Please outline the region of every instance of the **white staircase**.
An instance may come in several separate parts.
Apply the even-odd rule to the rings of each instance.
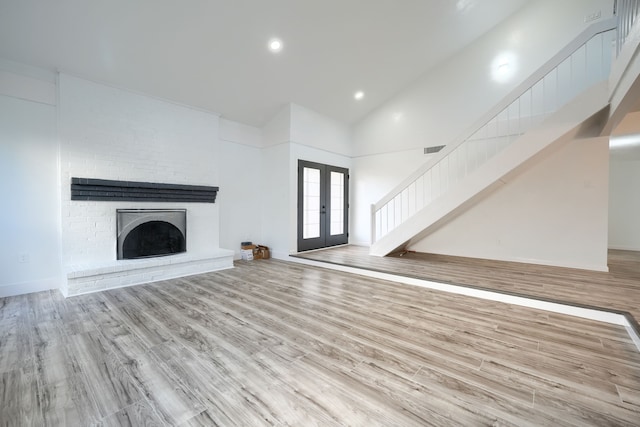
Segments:
[[[610,95],[607,82],[615,49],[615,33],[616,23],[614,19],[593,25],[525,82],[460,138],[450,143],[424,166],[412,174],[371,208],[371,255],[383,256],[401,249],[422,238],[493,190],[506,182],[511,174],[557,145],[574,138],[599,136],[607,120]]]
[[[518,138],[492,157],[488,159],[478,168],[450,187],[442,194],[374,243],[370,250],[371,255],[383,256],[411,245],[412,242],[418,241],[462,210],[467,209],[478,200],[497,188],[509,182],[511,175],[554,148],[574,139],[598,137],[608,117],[608,91],[606,82],[601,82],[577,97],[538,126]]]

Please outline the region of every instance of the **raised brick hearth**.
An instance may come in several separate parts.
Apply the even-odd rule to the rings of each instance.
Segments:
[[[66,273],[67,279],[67,286],[61,290],[65,297],[115,288],[151,282],[219,270],[233,267],[233,250],[220,249],[208,258],[200,258],[185,254],[175,255],[164,257],[130,260],[120,260],[101,264],[81,265],[70,265]]]

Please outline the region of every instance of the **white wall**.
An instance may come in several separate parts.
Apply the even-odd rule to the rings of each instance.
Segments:
[[[220,247],[234,250],[236,259],[240,259],[240,243],[244,241],[251,241],[255,243],[262,243],[262,185],[263,175],[261,146],[262,142],[261,129],[220,118],[220,135],[219,162],[220,177],[219,182],[220,189],[216,202],[219,206],[220,212]]]
[[[408,249],[420,252],[521,262],[607,271],[608,196],[608,168],[609,158],[607,137],[572,141],[537,163],[472,207],[422,240],[412,245]]]
[[[295,104],[288,104],[263,129],[262,170],[261,182],[262,196],[262,238],[261,243],[270,246],[275,257],[286,257],[291,253],[297,252],[297,166],[300,159],[342,167],[351,168],[351,159],[347,154],[350,150],[350,128],[346,125]]]
[[[55,107],[51,105],[0,95],[0,192],[2,199],[0,214],[2,225],[2,243],[0,247],[0,297],[57,288],[61,281],[58,187],[58,147],[56,135],[56,116]]]
[[[62,74],[59,79],[59,123],[61,151],[61,184],[63,265],[92,265],[115,260],[116,228],[115,210],[119,208],[187,208],[187,252],[194,256],[206,256],[219,248],[219,204],[200,203],[87,202],[70,200],[70,178],[75,177],[215,186],[219,184],[219,161],[218,116],[208,113]]]
[[[263,140],[262,129],[252,126],[233,121],[220,117],[219,120],[219,132],[220,140],[260,148],[264,145]]]
[[[343,123],[327,117],[323,116],[316,112],[295,104],[290,104],[290,140],[299,144],[325,151],[346,156],[350,156],[352,151],[351,136],[351,129]]]
[[[261,151],[262,175],[259,182],[261,193],[262,207],[261,211],[262,237],[260,243],[270,247],[273,256],[283,258],[288,256],[290,251],[290,224],[296,221],[295,217],[291,217],[290,206],[292,196],[290,186],[290,164],[289,159],[290,143],[284,143],[265,148]]]
[[[287,104],[266,124],[262,131],[263,148],[261,152],[262,175],[259,182],[261,194],[261,210],[260,215],[262,229],[260,243],[270,247],[272,256],[282,258],[288,257],[289,251],[289,236],[290,222],[296,219],[290,217],[289,207],[291,198],[289,176],[289,146],[291,127],[291,105]]]
[[[626,158],[612,155],[610,166],[609,247],[613,249],[619,249],[639,251],[640,247],[640,159],[638,155]]]
[[[0,196],[2,200],[0,219],[2,226],[2,244],[0,248],[0,297],[58,288],[62,280],[60,264],[60,206],[58,196],[58,141],[56,127],[56,94],[55,75],[50,72],[0,59]]]
[[[60,216],[58,178],[58,141],[56,127],[56,96],[55,73],[0,59],[0,195],[2,199],[0,218],[2,225],[2,244],[0,248],[0,297],[58,288],[62,280],[60,262]]]
[[[434,155],[426,155],[421,148],[390,153],[358,157],[353,159],[353,165],[352,194],[352,206],[351,243],[363,246],[370,246],[371,213],[370,206],[378,201],[396,185],[398,176],[403,176],[416,169]]]
[[[287,104],[262,128],[262,141],[263,147],[269,147],[288,142],[291,138],[291,104]]]

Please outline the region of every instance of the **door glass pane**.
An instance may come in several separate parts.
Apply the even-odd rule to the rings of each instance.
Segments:
[[[316,238],[320,237],[320,170],[318,169],[303,167],[303,182],[304,186],[303,191],[303,239]]]
[[[344,234],[344,225],[343,221],[344,213],[344,174],[342,173],[332,171],[330,174],[330,196],[331,194],[330,204],[331,212],[330,235],[339,235]]]

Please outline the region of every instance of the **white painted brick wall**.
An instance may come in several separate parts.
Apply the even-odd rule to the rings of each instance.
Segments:
[[[187,252],[193,256],[206,256],[219,248],[219,204],[191,203],[88,202],[70,201],[70,179],[76,177],[199,185],[218,185],[218,116],[62,74],[59,81],[59,129],[61,152],[62,232],[63,264],[67,270],[73,270],[74,265],[96,265],[116,259],[116,208],[187,208]]]

